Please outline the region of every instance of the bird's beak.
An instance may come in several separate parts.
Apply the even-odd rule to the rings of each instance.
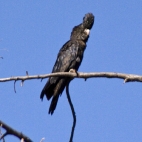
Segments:
[[[90,30],[89,29],[85,29],[84,31],[88,36],[90,34]]]

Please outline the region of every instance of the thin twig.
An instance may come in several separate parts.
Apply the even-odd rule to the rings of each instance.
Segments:
[[[24,84],[24,80],[21,80],[21,88]]]
[[[0,138],[3,134],[2,133],[1,127],[2,129],[2,123],[0,126]],[[2,140],[4,141],[2,142],[5,142],[4,136]]]
[[[16,83],[16,79],[14,82],[14,91],[16,94],[16,89],[15,85]]]
[[[46,139],[44,138],[43,138],[39,141],[42,142]]]
[[[26,71],[26,75],[29,76],[28,71]]]
[[[1,141],[5,136],[10,135],[14,135],[15,136],[21,140],[22,139],[24,139],[25,142],[31,142],[33,141],[29,139],[31,138],[29,138],[25,135],[15,130],[0,120],[0,123],[1,127],[5,129],[6,131],[0,138]]]
[[[76,116],[74,108],[70,97],[69,90],[69,85],[70,81],[66,86],[66,93],[69,104],[72,112],[73,118],[73,123],[71,133],[69,142],[73,142],[74,130],[75,130],[76,122]]]

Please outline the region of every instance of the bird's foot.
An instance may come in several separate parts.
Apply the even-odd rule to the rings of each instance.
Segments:
[[[74,69],[70,69],[69,72],[72,73],[76,73],[77,77],[78,76],[78,72]]]

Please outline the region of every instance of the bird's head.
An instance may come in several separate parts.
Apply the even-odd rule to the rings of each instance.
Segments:
[[[84,15],[86,16],[83,18],[83,23],[82,23],[84,28],[87,29],[91,29],[94,23],[94,15],[92,13],[88,13]]]
[[[71,34],[71,39],[77,39],[82,40],[86,42],[88,40],[90,32],[91,27],[92,28],[94,21],[94,17],[92,13],[88,13],[88,15],[87,13],[83,19],[83,22],[79,25],[74,27]]]

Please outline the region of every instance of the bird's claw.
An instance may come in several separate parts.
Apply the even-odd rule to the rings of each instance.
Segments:
[[[77,77],[78,76],[78,72],[74,69],[70,69],[69,72],[72,73],[76,73]]]

